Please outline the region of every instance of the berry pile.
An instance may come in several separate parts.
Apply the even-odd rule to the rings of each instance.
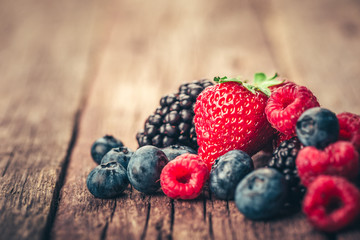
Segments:
[[[302,205],[302,209],[312,225],[321,231],[330,232],[341,230],[353,222],[360,214],[360,191],[353,182],[359,181],[360,123],[360,116],[350,113],[336,114],[326,108],[321,108],[317,99],[309,89],[275,76],[268,78],[264,73],[256,73],[253,85],[237,78],[218,77],[214,79],[216,86],[206,79],[181,85],[178,93],[164,96],[155,112],[146,119],[144,129],[136,135],[140,147],[134,152],[124,146],[122,142],[108,135],[95,141],[91,150],[92,158],[100,165],[90,172],[87,181],[88,190],[96,197],[101,198],[117,197],[131,184],[134,189],[146,194],[152,194],[160,190],[172,199],[193,199],[200,196],[207,181],[210,191],[216,198],[230,201],[234,199],[236,207],[246,217],[253,220],[270,219]],[[272,152],[272,157],[266,167],[255,169],[251,156],[264,149]]]
[[[144,126],[144,130],[139,131],[136,136],[139,146],[152,145],[161,148],[176,144],[188,146],[194,149],[197,149],[197,141],[195,129],[193,122],[194,113],[193,109],[197,96],[207,87],[214,84],[208,80],[200,80],[189,83],[182,84],[179,88],[178,92],[174,94],[170,94],[163,96],[160,100],[160,107],[156,108],[155,112],[146,119]]]

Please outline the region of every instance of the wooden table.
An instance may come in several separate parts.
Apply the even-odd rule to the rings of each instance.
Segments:
[[[0,239],[240,239],[360,239],[359,222],[336,234],[323,234],[310,226],[302,213],[269,221],[250,221],[237,211],[233,201],[220,201],[206,191],[198,199],[191,201],[171,200],[162,194],[144,195],[129,187],[120,198],[108,200],[95,199],[88,191],[85,182],[88,173],[96,166],[90,156],[90,146],[94,140],[106,134],[117,136],[130,148],[137,149],[135,133],[142,128],[145,118],[154,111],[162,95],[175,92],[180,84],[202,78],[212,78],[218,75],[253,77],[253,73],[261,71],[271,74],[275,72],[311,89],[322,105],[338,113],[347,111],[360,114],[360,1],[356,0],[241,0],[224,1],[188,0],[177,1],[157,0],[150,1],[132,0],[65,0],[61,1],[33,0],[0,0],[0,222]]]

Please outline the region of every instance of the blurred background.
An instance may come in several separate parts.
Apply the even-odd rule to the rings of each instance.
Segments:
[[[43,108],[50,102],[56,107],[62,107],[62,103],[51,102],[54,94],[62,94],[62,99],[74,94],[77,98],[71,103],[78,108],[82,98],[98,114],[106,114],[109,109],[121,119],[127,114],[136,114],[136,118],[128,129],[134,134],[134,129],[142,127],[142,122],[156,107],[161,95],[176,91],[180,83],[202,78],[211,79],[215,76],[241,76],[251,79],[256,71],[271,74],[277,72],[282,76],[309,87],[319,99],[323,106],[331,108],[336,112],[345,111],[360,112],[359,95],[360,48],[359,44],[360,4],[358,0],[343,0],[296,1],[280,0],[173,1],[157,0],[152,1],[134,0],[79,1],[11,0],[0,0],[0,47],[1,97],[12,101],[2,101],[1,107],[2,111],[13,103],[15,98],[33,102],[32,106],[47,115]],[[110,131],[116,134],[130,136],[130,132],[118,129],[119,121],[114,122],[110,119],[97,124],[98,132]],[[102,97],[101,103],[92,102],[89,96],[96,93]],[[26,116],[36,123],[42,120],[41,116]],[[105,110],[104,103],[113,105]]]
[[[275,0],[177,1],[110,0],[102,1],[89,0],[71,1],[19,0],[0,0],[0,30],[1,114],[5,115],[15,111],[17,118],[24,119],[35,126],[57,116],[57,109],[67,108],[81,112],[87,105],[88,117],[96,119],[93,115],[113,115],[118,117],[103,118],[97,122],[93,122],[94,134],[108,132],[125,137],[131,147],[136,147],[134,136],[136,129],[140,129],[145,118],[154,111],[162,95],[175,92],[181,83],[203,78],[211,79],[215,76],[242,76],[251,80],[255,72],[264,72],[270,75],[276,72],[292,81],[309,87],[319,99],[320,103],[336,112],[347,111],[359,113],[360,65],[360,4],[358,0],[337,0],[301,1]],[[53,96],[60,96],[60,102]]]

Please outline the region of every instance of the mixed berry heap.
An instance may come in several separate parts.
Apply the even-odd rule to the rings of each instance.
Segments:
[[[197,141],[195,129],[193,122],[194,113],[193,109],[197,96],[207,87],[214,84],[208,80],[200,80],[189,83],[182,84],[179,88],[179,92],[163,96],[160,100],[160,106],[145,121],[144,130],[139,131],[136,136],[139,146],[152,145],[160,148],[178,144],[188,146],[194,149],[197,149]]]
[[[302,209],[312,225],[322,231],[332,232],[340,230],[355,221],[360,214],[360,191],[354,182],[359,180],[360,116],[350,113],[336,114],[325,108],[320,108],[317,99],[308,88],[274,77],[268,78],[264,73],[256,73],[253,85],[237,78],[217,77],[213,80],[219,84],[213,85],[208,79],[181,85],[178,93],[166,95],[160,99],[160,107],[146,120],[144,129],[136,135],[140,147],[134,152],[124,146],[121,141],[109,136],[98,139],[92,146],[92,157],[99,164],[89,175],[87,181],[88,190],[96,197],[101,198],[117,197],[131,184],[134,189],[146,194],[156,193],[160,187],[164,194],[173,199],[193,199],[201,195],[203,188],[208,180],[211,194],[218,199],[235,200],[235,205],[246,218],[255,220],[270,219],[290,210],[287,206],[299,206],[302,202]],[[270,145],[273,141],[273,156],[266,167],[254,169],[252,155]]]

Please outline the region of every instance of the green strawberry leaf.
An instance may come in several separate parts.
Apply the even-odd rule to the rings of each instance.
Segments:
[[[224,77],[216,77],[215,76],[214,81],[218,83],[233,82],[237,82],[242,84],[243,83],[240,79],[240,77],[228,79],[225,75]]]
[[[273,86],[278,85],[284,82],[284,80],[280,81],[281,80],[271,80],[269,81],[268,81],[262,84],[261,86],[264,87],[268,88],[269,87]]]
[[[228,79],[226,76],[219,78],[221,77],[216,77],[215,76],[214,81],[218,83],[232,82],[236,82],[241,84],[248,90],[254,94],[256,94],[256,91],[259,91],[263,93],[268,96],[272,95],[271,94],[271,90],[268,88],[272,86],[278,85],[284,82],[286,80],[279,80],[277,79],[278,75],[276,72],[273,77],[269,78],[265,74],[260,72],[261,73],[255,73],[254,78],[254,83],[253,85],[249,84],[247,80],[240,80],[240,77]]]
[[[270,96],[271,94],[271,90],[269,88],[265,87],[261,87],[263,86],[259,87],[258,86],[258,90],[259,90],[265,94],[265,95]]]
[[[254,94],[256,94],[256,91],[254,90],[256,90],[254,86],[249,84],[245,82],[243,84],[244,87]]]
[[[257,85],[261,84],[263,82],[267,79],[266,75],[263,73],[255,73],[254,78],[254,84]]]
[[[278,77],[278,73],[274,73],[276,74],[271,78],[268,80],[273,80],[277,78]]]
[[[215,82],[222,83],[223,82],[228,78],[225,76],[221,78],[219,77],[215,77],[214,80]]]
[[[265,95],[269,96],[271,95],[271,91],[269,88],[269,87],[274,86],[280,84],[284,82],[284,80],[281,81],[276,79],[278,76],[278,74],[276,72],[273,77],[269,78],[263,73],[256,73],[254,77],[254,83],[255,89],[260,91],[264,93]]]

